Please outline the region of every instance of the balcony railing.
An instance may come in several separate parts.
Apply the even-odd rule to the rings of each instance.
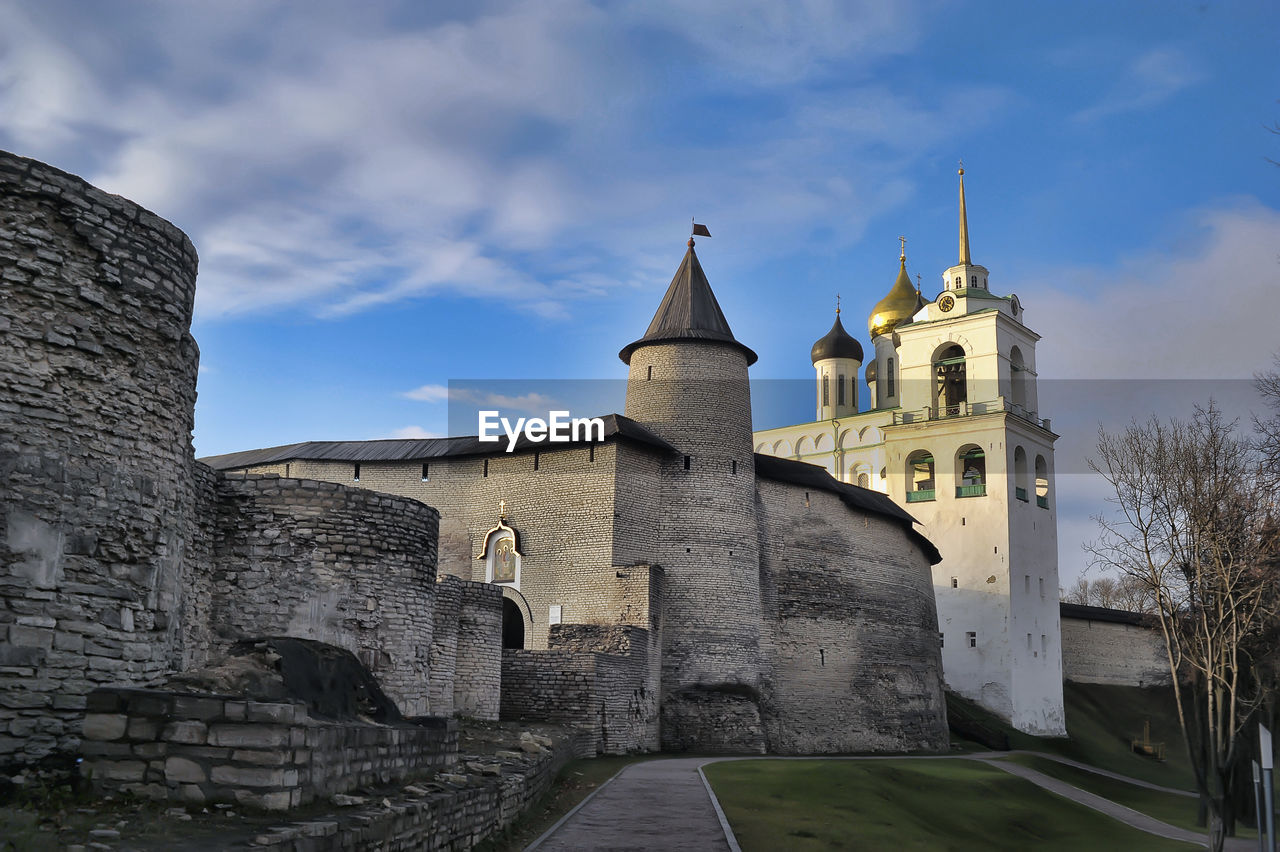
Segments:
[[[955,495],[957,498],[980,497],[986,495],[986,484],[975,484],[973,485],[957,486],[955,490]]]
[[[919,490],[906,493],[908,503],[932,501],[936,500],[936,492],[933,488],[926,490]]]
[[[1021,487],[1015,487],[1015,495],[1017,499],[1027,503],[1028,498],[1026,489]]]
[[[1037,418],[1037,412],[1027,411],[1023,405],[1016,404],[1004,397],[1000,397],[993,400],[978,402],[964,402],[940,407],[928,406],[918,409],[894,411],[892,424],[899,425],[933,421],[1000,412],[1008,412],[1044,429],[1050,430],[1050,420]]]
[[[1048,509],[1049,505],[1047,496],[1037,496],[1036,501],[1037,505],[1041,508]]]

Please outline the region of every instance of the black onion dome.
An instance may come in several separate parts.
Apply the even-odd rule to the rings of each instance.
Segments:
[[[837,313],[835,321],[830,331],[823,337],[815,342],[811,350],[811,361],[815,363],[821,360],[836,358],[854,359],[860,362],[863,360],[863,350],[859,342],[847,333],[843,326]]]

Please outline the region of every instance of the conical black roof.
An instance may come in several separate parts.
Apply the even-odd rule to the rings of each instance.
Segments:
[[[735,339],[698,260],[692,238],[685,256],[651,322],[644,336],[623,348],[619,354],[622,361],[628,364],[634,351],[643,345],[678,340],[715,341],[730,344],[745,353],[749,365],[755,363],[758,357],[753,351]]]
[[[830,331],[823,337],[815,342],[811,350],[811,361],[815,363],[821,360],[832,358],[845,358],[854,359],[860,362],[863,360],[863,350],[859,342],[847,333],[843,326],[837,313],[835,321]]]

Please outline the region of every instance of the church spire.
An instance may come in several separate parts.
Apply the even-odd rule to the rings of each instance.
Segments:
[[[962,164],[959,171],[959,265],[971,265],[964,184],[963,178],[964,172]]]

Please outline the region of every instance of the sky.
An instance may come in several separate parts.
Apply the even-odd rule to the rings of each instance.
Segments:
[[[617,349],[641,335],[683,255],[691,217],[710,227],[697,252],[736,336],[760,354],[752,378],[810,383],[809,346],[828,329],[839,292],[848,329],[870,350],[864,318],[896,277],[900,235],[905,235],[908,270],[932,297],[956,255],[956,165],[964,161],[973,260],[988,267],[993,291],[1017,294],[1036,333],[1041,396],[1066,410],[1042,410],[1060,433],[1057,488],[1063,586],[1075,579],[1104,494],[1083,468],[1098,423],[1117,425],[1150,412],[1189,415],[1192,403],[1227,396],[1248,412],[1251,377],[1280,351],[1280,166],[1280,67],[1274,2],[847,2],[752,0],[336,3],[8,0],[0,4],[0,147],[50,163],[141,204],[186,230],[201,255],[193,333],[202,349],[194,443],[199,456],[305,440],[443,435],[449,431],[446,386],[498,380],[517,388],[543,380],[623,380]],[[811,419],[808,398],[794,409],[756,407],[757,427]]]

